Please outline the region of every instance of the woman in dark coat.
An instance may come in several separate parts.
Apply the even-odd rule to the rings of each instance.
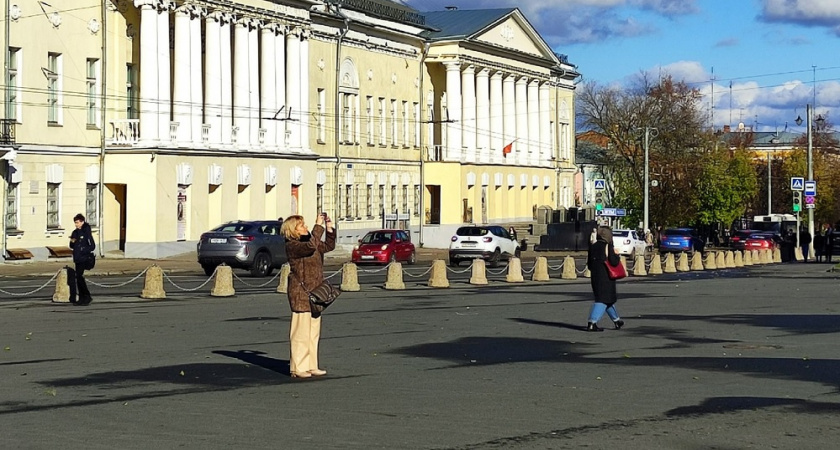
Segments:
[[[331,219],[322,213],[315,221],[315,225],[310,233],[302,216],[294,215],[285,219],[281,228],[281,233],[286,239],[286,252],[290,268],[290,274],[288,286],[288,298],[292,313],[290,332],[290,373],[292,377],[307,378],[326,375],[326,371],[319,368],[318,361],[318,352],[321,324],[320,315],[311,313],[308,293],[324,281],[323,266],[324,254],[334,249],[336,236]],[[321,240],[326,229],[326,240]]]
[[[621,263],[617,252],[614,246],[612,232],[609,227],[600,227],[597,231],[596,242],[590,245],[587,262],[591,275],[591,284],[596,303],[592,304],[586,331],[604,331],[596,325],[605,312],[613,321],[615,329],[620,329],[625,323],[620,318],[614,305],[617,300],[616,281],[609,278],[605,261],[609,261],[610,265],[615,266]]]
[[[92,268],[95,257],[93,253],[96,247],[92,234],[90,225],[85,221],[85,217],[81,214],[77,214],[74,218],[75,229],[71,233],[69,246],[73,251],[73,259],[74,265],[73,278],[68,277],[68,282],[70,293],[70,302],[75,305],[81,306],[85,306],[90,304],[92,300],[91,294],[87,286],[84,276],[84,271]]]

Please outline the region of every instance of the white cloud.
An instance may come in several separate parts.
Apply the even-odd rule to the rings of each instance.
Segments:
[[[762,17],[765,21],[773,22],[794,23],[813,26],[830,26],[834,27],[840,25],[840,3],[836,0],[763,0]]]

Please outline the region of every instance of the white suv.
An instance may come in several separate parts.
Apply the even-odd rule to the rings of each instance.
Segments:
[[[482,259],[487,261],[493,266],[497,266],[502,259],[509,260],[511,256],[520,257],[519,245],[504,227],[492,225],[490,226],[466,226],[460,227],[452,238],[449,249],[449,261],[451,266],[458,266],[461,260]]]

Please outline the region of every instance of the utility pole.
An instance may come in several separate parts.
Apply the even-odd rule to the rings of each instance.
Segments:
[[[812,126],[813,122],[812,118],[813,112],[811,105],[806,105],[807,125],[807,164],[808,180],[812,181],[814,180],[813,167],[813,133]],[[814,236],[814,207],[808,207],[808,219],[809,223],[808,226],[809,232],[812,237]],[[813,239],[812,242],[809,246],[809,254],[813,254]]]
[[[649,151],[650,139],[658,135],[658,128],[645,126],[644,143],[644,209],[643,230],[649,230],[649,190],[650,186],[649,173]]]

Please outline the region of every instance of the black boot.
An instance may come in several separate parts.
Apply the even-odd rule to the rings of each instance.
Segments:
[[[613,322],[614,324],[615,329],[618,330],[622,328],[624,324],[624,321],[620,319]]]
[[[592,322],[588,322],[586,329],[587,332],[598,332],[603,331],[603,329],[598,327],[597,324]]]

